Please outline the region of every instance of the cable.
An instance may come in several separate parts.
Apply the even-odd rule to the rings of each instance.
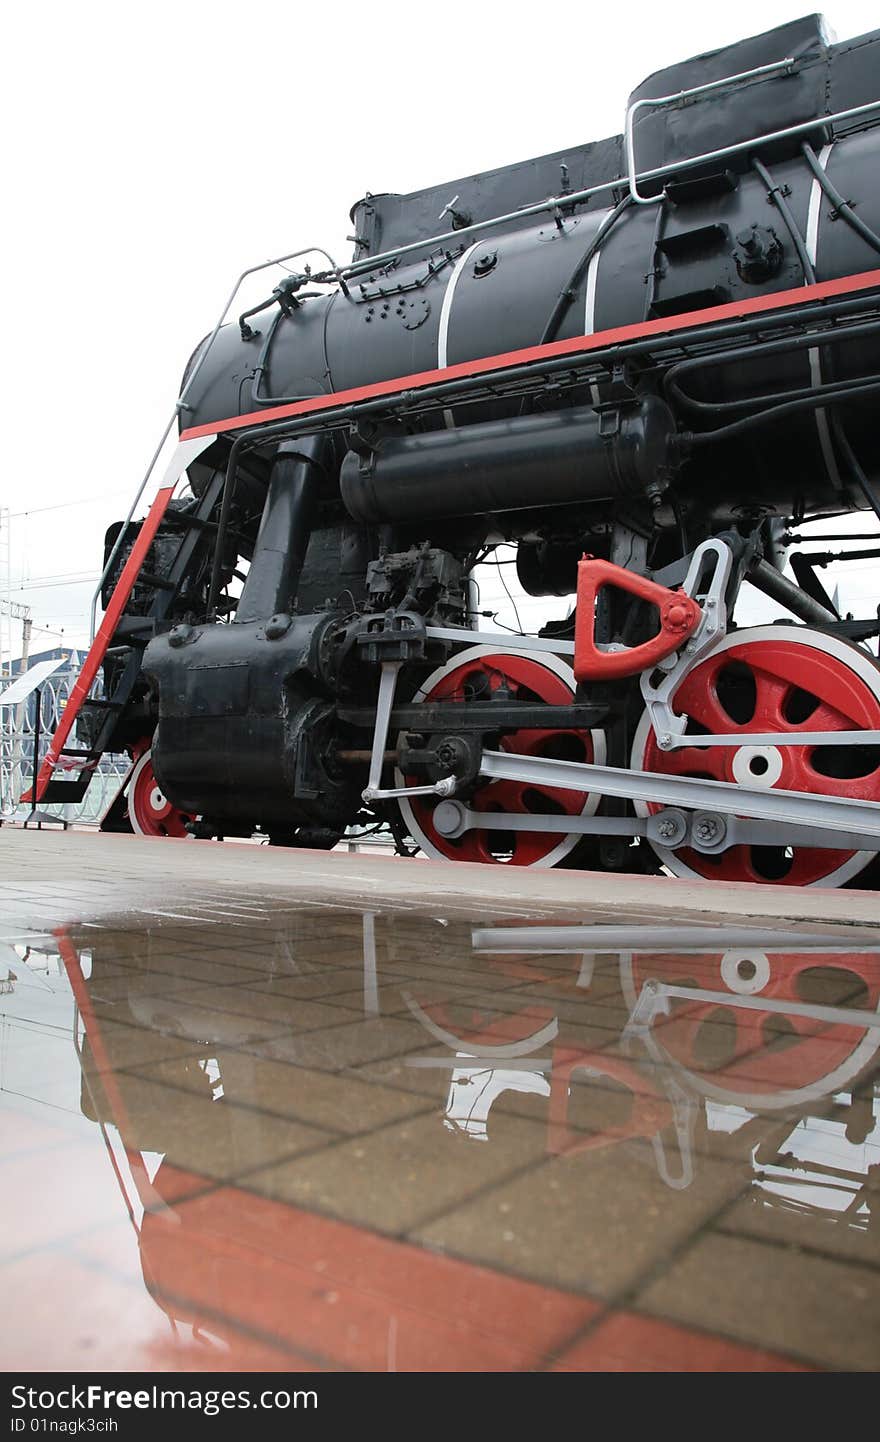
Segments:
[[[512,606],[520,634],[525,634],[516,603],[508,586],[501,568],[502,563],[495,557],[493,557],[491,563],[497,567],[500,580],[505,591]]]
[[[88,498],[80,498],[76,500],[39,507],[35,507],[18,512],[9,512],[9,519],[18,519],[55,510],[96,503],[110,499],[116,496],[129,494],[128,490],[119,490]]]

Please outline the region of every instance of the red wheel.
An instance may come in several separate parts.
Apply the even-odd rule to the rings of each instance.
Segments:
[[[787,1003],[784,1012],[737,1007],[713,1000],[699,1001],[671,998],[669,1014],[655,1020],[650,1039],[690,1074],[704,1094],[720,1101],[743,1103],[747,1099],[760,1108],[781,1107],[824,1096],[848,1084],[880,1047],[880,1034],[856,1023],[820,1021],[799,1012],[802,1003],[875,1011],[880,1005],[880,983],[876,954],[828,952],[776,953],[741,947],[723,953],[690,955],[645,953],[623,958],[622,981],[626,1001],[632,1008],[647,980],[760,999]]]
[[[532,656],[505,652],[486,645],[469,648],[432,674],[413,698],[415,703],[485,698],[505,687],[513,700],[568,705],[576,691],[572,669],[550,653]],[[519,866],[551,867],[563,859],[581,839],[579,833],[508,832],[473,828],[455,840],[441,835],[433,825],[434,798],[401,798],[401,812],[412,837],[426,854],[436,859],[476,862],[503,862]],[[593,815],[598,804],[598,796],[525,783],[496,780],[481,784],[468,804],[474,811],[505,814],[549,813],[556,815]],[[605,752],[602,732],[534,728],[510,732],[501,739],[501,749],[514,754],[603,763]],[[397,771],[397,785],[416,784],[424,778],[405,777]]]
[[[845,641],[808,629],[774,625],[728,635],[716,651],[685,676],[671,699],[673,710],[688,717],[690,744],[668,753],[660,750],[646,712],[633,741],[632,769],[781,789],[880,801],[880,746],[748,746],[748,733],[880,729],[880,669],[871,657]],[[848,852],[818,847],[775,847],[738,845],[716,855],[654,847],[667,869],[680,876],[804,886],[839,886],[861,872],[877,853],[868,851]],[[700,747],[700,734],[719,734],[740,731],[742,746]],[[646,815],[661,809],[655,804],[636,803],[637,814]]]
[[[183,837],[187,835],[186,824],[194,819],[192,815],[176,808],[165,796],[156,780],[151,761],[151,752],[148,748],[139,758],[132,772],[128,789],[128,813],[134,832],[146,836]]]

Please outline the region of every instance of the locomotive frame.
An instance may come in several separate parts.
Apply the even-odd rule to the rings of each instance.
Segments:
[[[794,582],[781,569],[799,525],[812,518],[880,510],[870,408],[880,389],[880,237],[868,219],[874,190],[853,201],[835,183],[869,180],[880,100],[863,98],[880,34],[832,47],[814,16],[651,78],[631,99],[623,137],[582,149],[578,162],[593,183],[572,189],[569,162],[554,156],[471,182],[443,206],[453,228],[437,231],[435,189],[408,197],[368,197],[356,207],[356,259],[342,267],[321,249],[294,252],[267,266],[320,256],[324,268],[291,271],[266,300],[224,325],[247,271],[191,361],[171,423],[182,422],[177,454],[142,526],[131,520],[154,469],[105,546],[103,621],[35,787],[34,801],[76,800],[103,750],[128,748],[133,772],[104,823],[158,834],[263,835],[288,846],[333,845],[351,825],[389,826],[399,847],[447,859],[586,865],[804,885],[870,884],[880,843],[880,670],[865,646],[880,620],[840,616],[816,573],[823,559],[793,553]],[[570,619],[528,636],[481,631],[470,573],[502,540],[516,543],[519,579],[534,594],[577,594]],[[800,624],[736,630],[730,619],[744,581],[790,610]],[[478,218],[484,190],[522,200],[526,187],[559,165],[561,191]],[[728,144],[700,146],[720,125]],[[404,369],[436,348],[436,365]],[[75,720],[86,748],[68,745]],[[191,494],[174,498],[184,472]]]

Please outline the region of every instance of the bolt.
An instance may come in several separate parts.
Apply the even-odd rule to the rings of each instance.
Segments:
[[[661,748],[665,749],[671,746],[672,742],[672,736],[668,733],[663,733],[658,738],[658,742]]]
[[[718,822],[711,818],[705,818],[698,823],[696,827],[697,838],[704,842],[710,842],[716,838],[719,829]]]
[[[676,825],[670,820],[666,820],[659,823],[658,828],[658,834],[665,839],[670,839],[674,837],[676,833]]]

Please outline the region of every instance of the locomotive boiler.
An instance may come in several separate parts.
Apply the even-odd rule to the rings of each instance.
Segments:
[[[442,859],[536,866],[564,864],[805,885],[872,884],[880,842],[880,671],[871,651],[878,615],[842,616],[818,574],[828,557],[797,549],[803,525],[863,511],[867,538],[880,534],[880,455],[873,421],[880,392],[879,32],[836,45],[815,15],[651,75],[629,98],[624,134],[406,195],[368,194],[352,208],[354,258],[343,265],[319,249],[297,252],[262,302],[219,326],[195,350],[182,381],[177,459],[144,521],[117,524],[106,537],[102,622],[64,731],[54,738],[36,790],[42,800],[76,799],[102,751],[128,749],[134,770],[104,823],[154,834],[261,835],[283,845],[330,846],[354,831],[388,827],[400,850]],[[572,596],[570,615],[529,635],[486,629],[474,576],[502,545],[512,547],[518,583],[533,597]],[[733,608],[746,583],[787,614],[771,625],[736,627]]]

